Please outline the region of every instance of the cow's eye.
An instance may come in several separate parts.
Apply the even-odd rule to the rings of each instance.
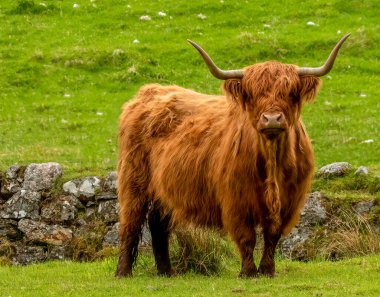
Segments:
[[[294,92],[290,93],[290,96],[292,103],[297,103],[300,101],[299,94],[297,92]]]

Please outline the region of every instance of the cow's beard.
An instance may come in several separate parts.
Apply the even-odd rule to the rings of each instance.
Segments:
[[[268,217],[271,223],[268,225],[272,227],[270,231],[273,235],[274,234],[278,233],[281,225],[281,218],[280,216],[281,204],[278,181],[277,155],[277,151],[278,145],[277,141],[265,141],[265,148],[267,156],[266,161],[266,169],[267,177],[265,181],[265,202],[267,207],[268,213]]]

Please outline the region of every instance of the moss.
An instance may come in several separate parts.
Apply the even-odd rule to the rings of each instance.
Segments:
[[[103,221],[95,221],[91,222],[82,229],[79,235],[74,237],[69,247],[71,251],[73,260],[80,261],[92,261],[97,259],[103,255],[98,252],[102,250],[102,245],[103,239],[107,229]]]
[[[324,178],[322,177],[316,177],[313,182],[312,191],[325,191],[333,193],[339,192],[350,191],[366,195],[373,195],[380,194],[380,180],[378,177],[371,174],[367,175],[356,175],[352,172],[345,176]]]

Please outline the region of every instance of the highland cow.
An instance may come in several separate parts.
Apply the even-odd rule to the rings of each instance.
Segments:
[[[200,46],[193,42],[188,41],[199,51],[214,77],[223,80],[224,96],[202,94],[176,86],[147,85],[141,88],[135,99],[126,104],[120,119],[118,173],[118,195],[120,206],[120,251],[116,277],[132,275],[132,266],[136,258],[142,226],[147,218],[152,237],[152,245],[158,273],[162,275],[172,274],[168,247],[170,231],[179,224],[187,224],[224,229],[236,244],[240,252],[242,262],[240,276],[253,277],[260,275],[274,276],[275,270],[274,253],[280,237],[287,234],[297,222],[311,184],[314,168],[314,157],[311,143],[300,117],[303,104],[314,99],[320,84],[320,77],[330,72],[340,47],[349,35],[345,35],[337,44],[323,66],[316,68],[305,68],[273,61],[256,64],[240,70],[221,70]],[[258,269],[255,264],[253,254],[256,241],[256,226],[261,226],[264,239],[264,250]]]

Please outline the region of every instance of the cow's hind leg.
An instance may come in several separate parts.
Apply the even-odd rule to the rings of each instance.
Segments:
[[[142,226],[146,218],[148,203],[146,197],[141,197],[133,195],[130,191],[129,193],[119,193],[120,215],[119,237],[120,241],[119,259],[115,276],[119,277],[130,276],[132,275],[132,267],[136,259],[138,251],[138,246],[141,236]]]
[[[264,249],[261,261],[260,260],[259,271],[260,274],[272,277],[275,275],[275,265],[274,256],[276,247],[279,240],[281,236],[281,232],[273,232],[269,231],[266,227],[263,231],[264,233]]]
[[[171,265],[169,256],[169,252],[170,218],[170,214],[164,214],[161,210],[158,202],[155,202],[149,214],[148,219],[149,227],[151,232],[152,240],[152,246],[156,264],[159,275],[170,276],[172,273]]]

